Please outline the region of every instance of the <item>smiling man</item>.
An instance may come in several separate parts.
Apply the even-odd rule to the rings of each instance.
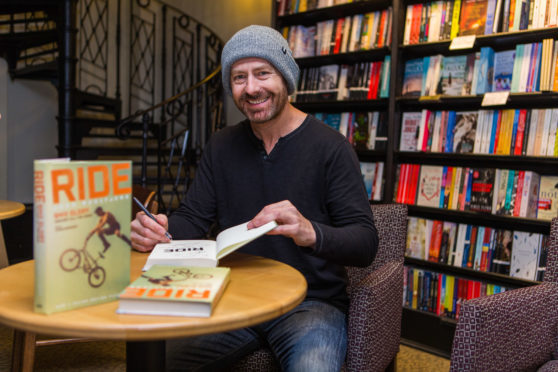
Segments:
[[[158,242],[167,240],[164,234],[166,227],[175,239],[202,239],[215,221],[221,230],[250,220],[249,227],[258,227],[274,219],[280,225],[263,237],[243,247],[240,251],[279,260],[296,268],[305,276],[308,284],[307,297],[298,307],[278,318],[254,327],[226,333],[167,342],[167,365],[169,370],[220,370],[230,366],[234,361],[264,345],[269,345],[284,371],[339,371],[344,361],[347,341],[346,318],[348,303],[345,266],[365,266],[371,263],[376,254],[378,238],[356,155],[345,137],[312,116],[300,111],[288,102],[288,95],[295,91],[299,70],[285,39],[274,29],[262,26],[249,26],[236,33],[224,47],[221,60],[224,87],[247,119],[239,124],[227,127],[213,135],[205,149],[194,181],[181,205],[168,219],[163,215],[156,215],[159,225],[140,212],[132,223],[133,248],[148,252]]]

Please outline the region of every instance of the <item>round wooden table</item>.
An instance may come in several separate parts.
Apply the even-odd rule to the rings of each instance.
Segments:
[[[20,215],[25,212],[25,208],[24,204],[17,202],[5,200],[0,200],[0,220],[12,218]],[[0,269],[9,265],[4,237],[1,224],[0,225]]]
[[[257,324],[274,318],[292,309],[302,301],[306,294],[306,282],[303,276],[294,268],[276,261],[255,256],[233,253],[220,262],[220,266],[231,267],[231,280],[210,318],[198,318],[116,314],[118,301],[101,304],[48,315],[33,312],[34,275],[34,261],[28,261],[10,266],[0,270],[0,323],[22,331],[63,336],[123,340],[127,340],[127,362],[128,370],[161,370],[164,363],[164,339],[190,336],[227,331]],[[140,274],[148,254],[132,252],[131,280],[135,280]]]

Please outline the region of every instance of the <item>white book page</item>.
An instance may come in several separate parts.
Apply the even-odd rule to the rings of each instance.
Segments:
[[[217,259],[221,259],[233,251],[274,229],[277,225],[276,221],[272,221],[259,227],[248,230],[247,226],[248,222],[229,228],[221,232],[217,237]]]
[[[217,262],[216,257],[216,245],[215,241],[209,240],[173,240],[168,243],[160,243],[156,245],[150,254],[142,271],[148,270],[153,264],[172,265],[199,266],[216,266]]]

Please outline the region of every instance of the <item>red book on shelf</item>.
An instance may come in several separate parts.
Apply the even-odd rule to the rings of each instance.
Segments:
[[[419,42],[419,38],[421,23],[421,17],[423,4],[415,4],[413,7],[412,22],[410,38],[410,44],[418,44]]]
[[[408,196],[408,204],[415,205],[416,201],[418,185],[419,177],[420,179],[421,166],[417,164],[413,164],[415,165],[412,165],[413,169],[411,183],[411,185]]]
[[[385,42],[384,37],[384,32],[386,25],[387,21],[386,16],[388,11],[384,10],[381,13],[380,23],[378,29],[377,48],[379,48],[383,47]]]
[[[479,281],[473,281],[474,285],[473,286],[473,298],[477,298],[481,296],[481,282]]]
[[[525,175],[525,171],[519,171],[518,179],[517,184],[517,191],[512,215],[518,217],[520,216],[521,199],[523,191],[524,179]]]
[[[399,178],[396,201],[399,203],[406,203],[406,201],[404,197],[406,189],[407,183],[407,179],[409,164],[400,164]]]
[[[337,21],[336,26],[335,38],[335,42],[333,50],[333,54],[337,54],[340,52],[341,44],[343,37],[343,31],[345,19],[340,17]]]
[[[439,258],[441,244],[442,238],[442,232],[443,234],[442,228],[443,222],[440,220],[434,220],[432,224],[432,228],[431,235],[429,251],[429,256],[428,260],[434,262],[438,262]]]
[[[492,229],[488,227],[485,227],[483,242],[482,250],[481,259],[479,270],[485,272],[487,271],[488,265],[488,255],[490,247],[491,241],[490,243]]]
[[[438,273],[434,273],[437,277],[437,290],[436,303],[436,307],[435,311],[436,315],[441,315],[442,311],[442,296],[443,284],[442,275]]]
[[[497,121],[495,133],[494,143],[492,144],[492,148],[490,152],[492,154],[496,154],[497,149],[500,136],[501,124],[502,114],[502,110],[498,110],[496,113],[497,117]]]
[[[516,137],[513,154],[516,155],[522,155],[524,139],[525,129],[527,110],[525,109],[521,109],[519,115]]]
[[[369,86],[367,97],[368,100],[377,99],[378,97],[378,90],[380,78],[380,74],[382,62],[381,61],[372,62],[370,77]]]

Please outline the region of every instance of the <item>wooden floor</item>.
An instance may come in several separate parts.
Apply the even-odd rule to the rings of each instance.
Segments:
[[[98,371],[106,372],[117,371],[125,371],[125,342],[104,341],[50,346],[44,346],[37,349],[36,354],[35,371],[73,371],[77,372]],[[439,372],[449,371],[449,360],[406,346],[402,345],[397,358],[397,372]],[[0,371],[9,371],[10,365],[12,333],[10,329],[0,326]]]

